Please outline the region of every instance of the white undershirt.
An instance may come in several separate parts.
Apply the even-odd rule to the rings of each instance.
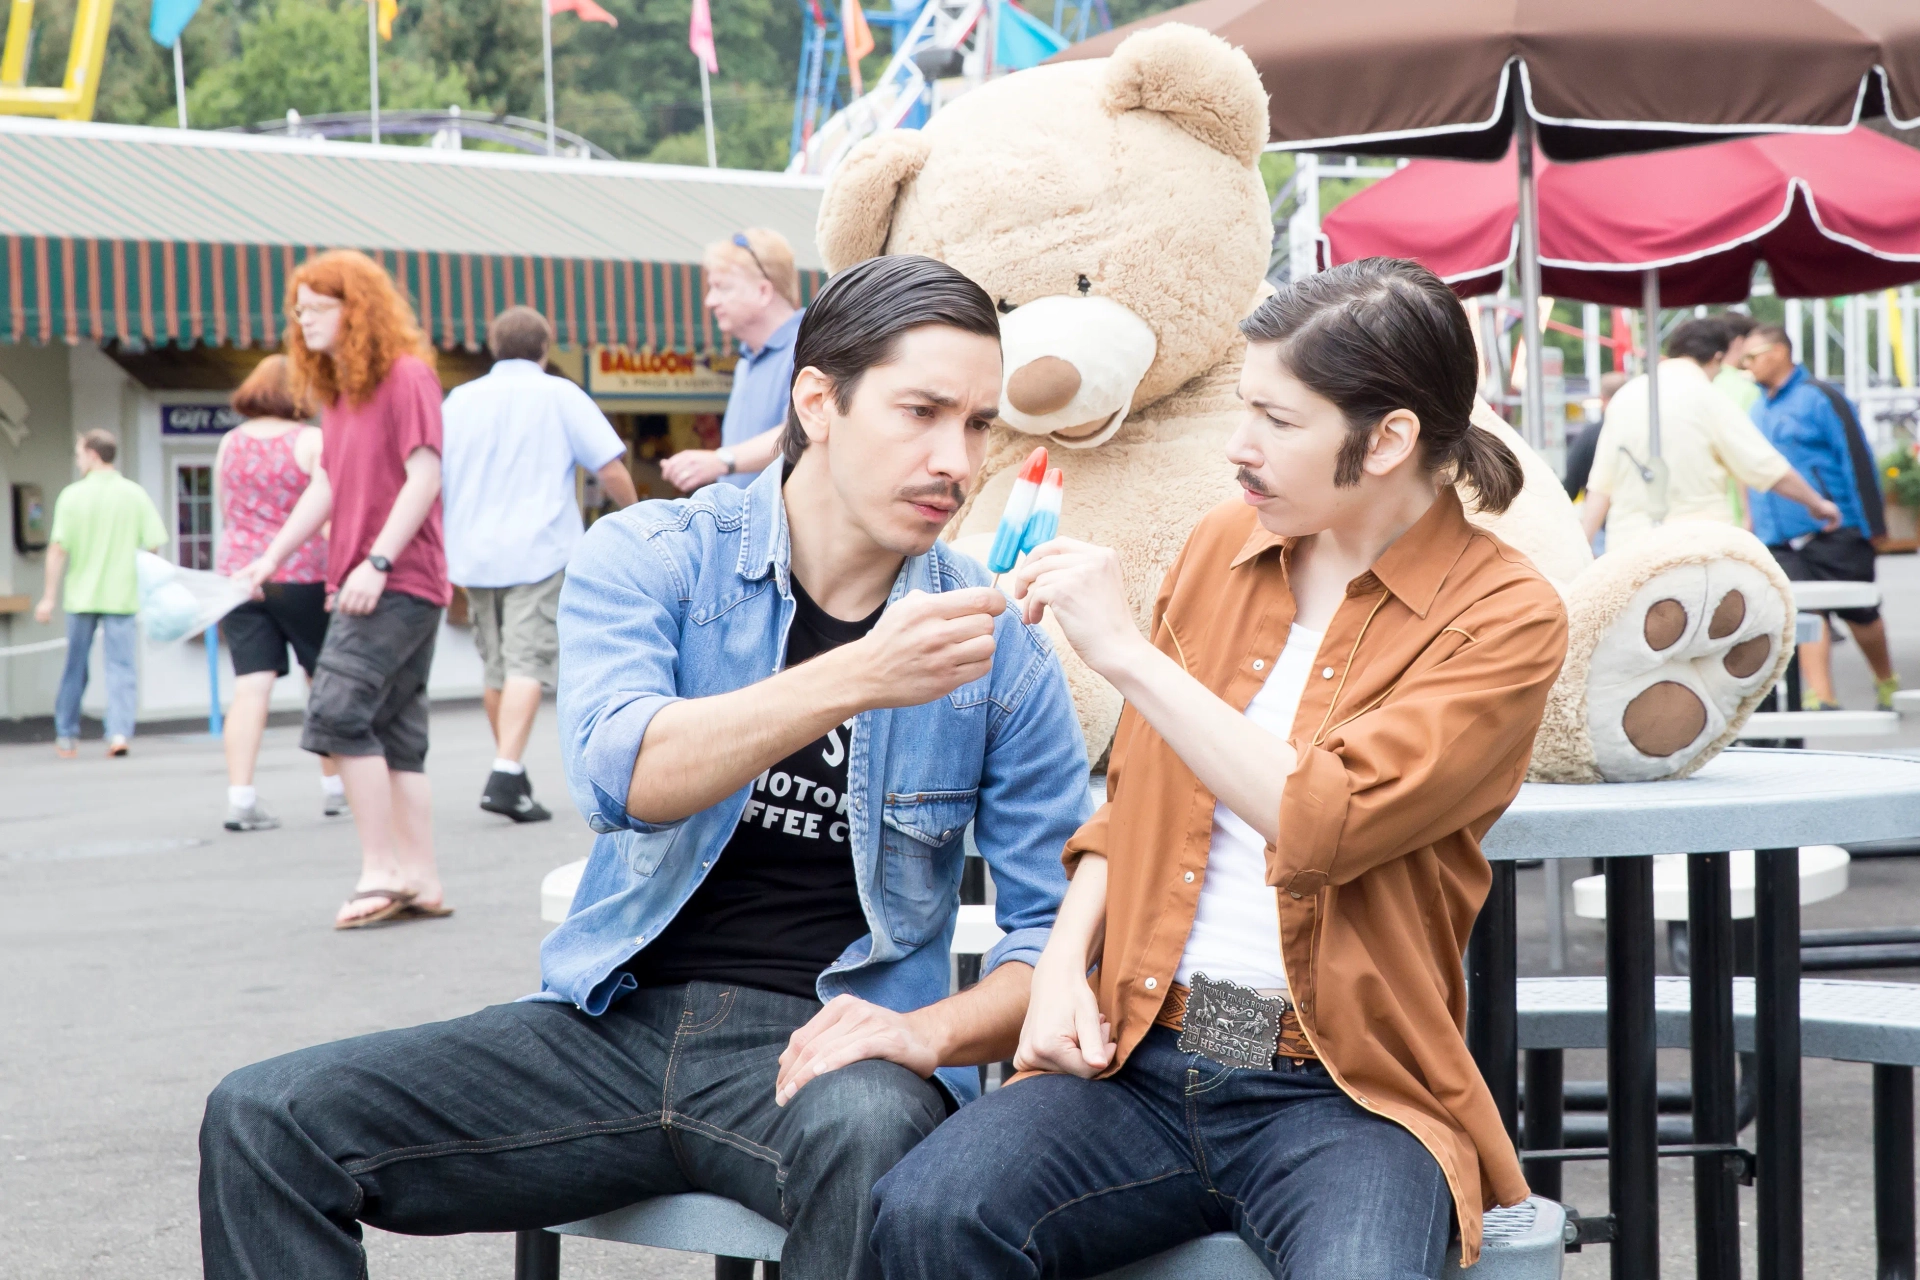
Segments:
[[[1195,918],[1174,980],[1188,986],[1196,970],[1215,980],[1229,980],[1260,989],[1283,989],[1287,985],[1281,959],[1276,890],[1266,883],[1265,839],[1223,804],[1216,803],[1208,858]],[[1294,625],[1268,678],[1246,708],[1245,715],[1258,726],[1285,740],[1289,734],[1323,634]]]

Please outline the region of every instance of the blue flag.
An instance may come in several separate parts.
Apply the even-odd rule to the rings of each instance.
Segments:
[[[150,34],[157,43],[164,47],[172,47],[178,40],[185,27],[197,11],[201,0],[154,0],[151,13]]]

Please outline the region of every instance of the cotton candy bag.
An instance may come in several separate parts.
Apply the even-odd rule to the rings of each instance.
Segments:
[[[136,556],[140,602],[138,617],[142,630],[151,644],[169,644],[201,633],[251,596],[247,587],[233,579],[214,572],[181,568],[147,551],[139,551]]]

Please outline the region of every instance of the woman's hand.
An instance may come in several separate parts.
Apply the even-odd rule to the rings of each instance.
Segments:
[[[1030,625],[1037,624],[1048,609],[1073,648],[1092,669],[1108,678],[1131,650],[1145,644],[1128,601],[1118,555],[1114,550],[1068,538],[1056,538],[1038,547],[1011,572],[1008,588],[1013,599],[1023,605],[1023,620]]]
[[[1016,1069],[1060,1072],[1083,1078],[1094,1078],[1112,1062],[1116,1048],[1109,1027],[1083,971],[1075,971],[1073,959],[1062,960],[1049,950],[1035,967],[1028,1008],[1013,1061]]]

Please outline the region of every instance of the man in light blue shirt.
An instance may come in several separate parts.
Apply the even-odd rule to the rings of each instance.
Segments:
[[[451,1020],[320,1045],[233,1072],[210,1096],[201,1135],[200,1221],[208,1280],[279,1274],[321,1280],[365,1277],[360,1222],[407,1234],[522,1230],[588,1218],[656,1195],[699,1190],[730,1197],[786,1228],[783,1280],[879,1280],[869,1243],[873,1183],[952,1111],[980,1094],[976,1065],[1004,1059],[1018,1040],[1032,975],[1066,886],[1061,850],[1091,811],[1084,746],[1062,670],[1042,633],[1022,623],[980,565],[936,541],[979,472],[1002,381],[997,312],[989,295],[953,268],[923,257],[891,256],[850,267],[822,292],[803,327],[782,460],[746,490],[713,484],[687,500],[648,502],[596,522],[571,561],[561,607],[560,721],[571,795],[598,835],[567,919],[541,945],[542,993]],[[951,956],[968,825],[993,880],[1000,940],[985,954],[981,981],[953,994]]]
[[[715,450],[681,450],[662,462],[663,478],[687,494],[718,480],[743,487],[778,458],[793,374],[793,344],[802,319],[797,274],[790,245],[778,232],[752,227],[708,248],[702,261],[707,285],[703,304],[712,312],[719,329],[741,345],[721,432],[722,446]]]
[[[488,343],[497,361],[488,374],[451,392],[443,405],[443,501],[449,580],[465,588],[484,669],[484,702],[496,742],[496,757],[480,806],[520,822],[546,820],[552,814],[536,802],[521,759],[545,689],[555,687],[558,643],[555,615],[566,563],[584,530],[573,481],[576,466],[593,473],[617,507],[635,502],[636,490],[624,463],[625,445],[588,395],[572,382],[543,372],[552,330],[543,314],[520,305],[497,315],[488,326]]]

